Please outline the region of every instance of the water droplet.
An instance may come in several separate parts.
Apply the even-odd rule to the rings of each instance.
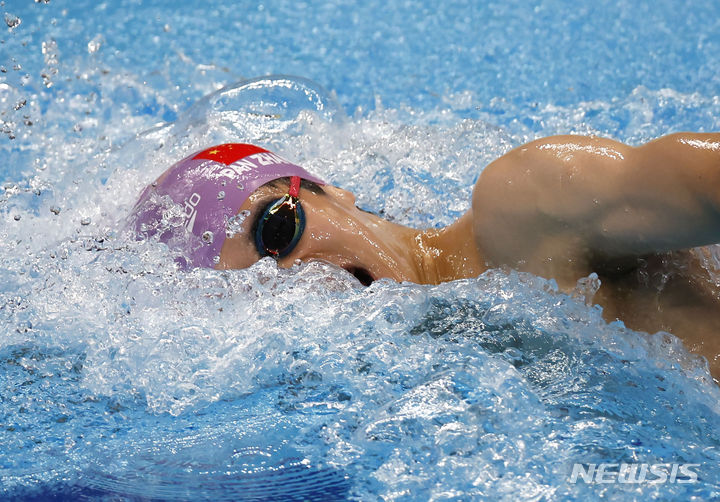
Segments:
[[[210,244],[212,243],[214,239],[214,234],[210,231],[205,231],[202,235],[202,239],[205,243]]]
[[[240,190],[244,190],[244,185],[240,183],[237,186],[238,189]]]
[[[219,200],[223,200],[225,197],[225,193],[224,191],[220,191],[217,196],[218,201]]]
[[[226,223],[226,237],[231,238],[239,233],[243,232],[243,224],[246,219],[250,214],[250,211],[244,210],[234,216],[228,219]]]
[[[20,109],[27,104],[25,99],[22,99],[15,104],[14,109],[16,111]]]
[[[100,35],[98,33],[92,40],[88,42],[87,47],[88,52],[89,54],[93,54],[97,52],[100,48],[104,42],[104,38]]]
[[[218,264],[220,261],[220,257],[221,256],[217,255],[215,256],[214,256],[212,261],[213,261],[214,264]]]
[[[90,224],[91,222],[91,218],[87,217],[85,217],[80,220],[81,225],[86,226]]]
[[[22,22],[20,18],[12,14],[6,12],[5,15],[5,21],[7,25],[10,29],[13,29],[17,27]]]
[[[19,323],[16,329],[17,333],[26,333],[32,330],[33,324],[29,321],[26,321]]]
[[[58,215],[61,211],[61,209],[60,208],[56,206],[52,206],[50,209],[50,211],[56,215]]]
[[[15,221],[20,221],[21,217],[20,215],[15,215],[14,218]]]

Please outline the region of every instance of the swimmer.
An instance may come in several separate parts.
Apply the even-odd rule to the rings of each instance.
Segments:
[[[178,252],[181,266],[226,269],[246,268],[264,256],[271,256],[283,268],[298,261],[321,260],[345,269],[366,285],[381,278],[430,284],[477,276],[489,268],[506,266],[557,281],[562,291],[572,291],[578,280],[596,272],[602,284],[592,301],[601,304],[606,321],[622,320],[629,328],[649,332],[668,331],[681,338],[688,349],[707,357],[714,378],[720,378],[720,287],[702,263],[709,255],[708,245],[720,242],[720,133],[677,133],[634,147],[599,137],[559,136],[540,139],[521,146],[490,163],[482,172],[474,188],[471,208],[453,224],[441,229],[420,230],[401,226],[357,208],[353,194],[323,182],[298,166],[262,148],[245,144],[223,144],[192,154],[168,169],[158,180],[145,189],[133,211],[133,227],[140,237],[156,236]]]

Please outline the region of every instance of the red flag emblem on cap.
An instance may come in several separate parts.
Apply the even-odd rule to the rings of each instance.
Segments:
[[[229,143],[214,146],[206,149],[200,152],[193,157],[195,159],[205,159],[220,162],[224,164],[229,165],[238,160],[253,154],[267,152],[269,151],[255,145],[240,143]]]

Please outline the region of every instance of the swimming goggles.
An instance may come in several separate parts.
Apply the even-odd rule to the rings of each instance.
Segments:
[[[305,225],[305,216],[298,197],[300,186],[300,176],[291,176],[290,186],[287,194],[268,206],[259,220],[255,234],[255,241],[257,249],[262,257],[269,255],[277,259],[288,255],[295,248],[303,233]]]

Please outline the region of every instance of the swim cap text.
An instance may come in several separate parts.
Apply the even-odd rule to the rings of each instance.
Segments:
[[[251,155],[238,160],[227,166],[220,168],[218,172],[214,169],[212,170],[217,172],[217,176],[224,176],[233,179],[240,178],[247,174],[264,166],[283,164],[288,163],[283,159],[274,153],[268,152]]]

